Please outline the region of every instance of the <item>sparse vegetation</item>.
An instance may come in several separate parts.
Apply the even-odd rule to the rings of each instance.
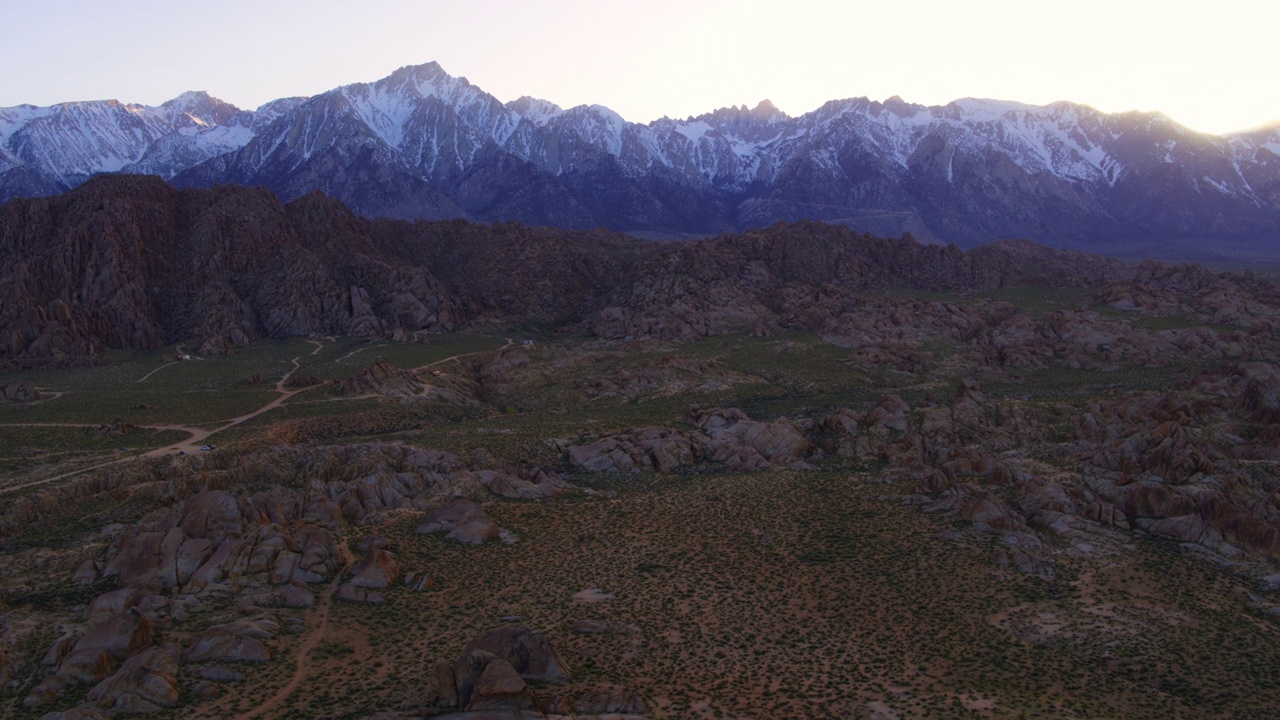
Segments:
[[[22,719],[73,706],[72,698],[35,710],[21,704],[46,671],[35,664],[56,638],[33,627],[82,622],[88,604],[114,583],[71,584],[71,573],[155,508],[173,505],[201,485],[250,493],[322,482],[322,475],[281,479],[251,472],[243,485],[221,488],[227,469],[276,450],[388,441],[559,474],[587,492],[488,503],[485,510],[520,542],[470,545],[416,532],[423,513],[410,504],[382,510],[337,531],[342,544],[372,533],[385,538],[402,571],[430,582],[391,585],[381,605],[334,601],[319,631],[314,609],[273,609],[275,618],[298,617],[299,632],[270,638],[272,661],[244,669],[244,684],[204,698],[189,689],[195,675],[183,670],[181,703],[155,717],[236,717],[290,689],[278,717],[353,717],[428,704],[433,658],[457,658],[469,639],[513,617],[546,633],[574,672],[572,688],[534,685],[538,701],[612,682],[644,697],[651,718],[853,717],[881,705],[905,718],[1268,717],[1280,701],[1280,637],[1271,601],[1257,599],[1257,578],[1275,562],[1261,550],[1229,562],[1205,547],[1093,521],[1078,536],[1035,525],[1042,561],[1031,570],[992,560],[1012,548],[991,517],[938,509],[955,494],[921,486],[928,463],[909,473],[893,453],[924,434],[977,377],[988,399],[975,426],[957,429],[956,445],[980,449],[998,463],[1047,478],[1080,474],[1079,417],[1123,396],[1173,392],[1189,402],[1215,399],[1188,379],[1227,367],[1233,359],[1187,353],[1157,367],[1050,359],[1041,367],[978,363],[978,343],[925,329],[912,339],[908,370],[861,360],[862,346],[841,346],[810,332],[717,335],[689,342],[622,344],[541,332],[533,347],[511,346],[505,333],[431,336],[428,344],[365,343],[341,338],[263,342],[219,356],[164,364],[165,352],[121,354],[98,367],[25,372],[0,378],[40,387],[44,400],[0,405],[0,490],[106,462],[107,468],[9,494],[0,553],[0,619],[12,681],[0,696],[0,715]],[[563,447],[635,428],[662,426],[697,433],[684,412],[691,406],[740,408],[754,419],[791,418],[819,448],[798,465],[742,474],[705,454],[667,474],[593,474],[569,461]],[[280,407],[208,438],[218,448],[198,457],[135,457],[185,436],[141,425],[215,425],[278,398],[273,385],[298,361],[297,374],[334,382],[352,378],[379,356],[451,394],[342,394],[329,382],[290,396]],[[1080,307],[1123,322],[1088,292],[1011,289],[980,296],[946,295],[947,304],[1012,303],[1036,319]],[[876,435],[879,450],[852,452],[841,432],[820,422],[843,409],[864,418],[889,393],[904,399],[903,425]],[[242,596],[212,595],[196,620],[155,629],[159,641],[189,646],[197,631],[235,618]],[[985,492],[1001,507],[1022,507],[1024,487],[972,469],[953,470],[970,493]],[[1256,442],[1267,426],[1251,418],[1214,416],[1214,443]],[[1131,327],[1155,331],[1195,327],[1185,314],[1132,320]],[[301,682],[289,686],[300,647],[317,631]],[[1247,466],[1267,488],[1280,485],[1272,460]],[[588,587],[614,597],[597,603],[573,600]],[[994,443],[990,427],[1033,441]],[[1082,508],[1089,485],[1064,483]],[[575,632],[587,620],[607,630]]]

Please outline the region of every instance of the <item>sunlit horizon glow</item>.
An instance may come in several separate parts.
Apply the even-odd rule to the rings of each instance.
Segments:
[[[1061,2],[901,0],[897,3],[797,0],[784,4],[754,0],[651,0],[643,5],[581,0],[512,1],[367,0],[357,8],[347,3],[291,0],[233,0],[196,4],[140,0],[119,3],[49,0],[6,8],[7,42],[0,44],[0,106],[109,99],[155,106],[188,90],[202,90],[247,110],[281,97],[314,95],[345,84],[378,80],[399,67],[437,61],[452,75],[465,78],[505,102],[527,94],[567,107],[603,104],[634,123],[699,115],[724,106],[754,105],[766,98],[794,117],[832,100],[864,96],[879,101],[895,95],[918,105],[940,105],[969,96],[1042,105],[1065,99],[1107,112],[1157,111],[1194,130],[1222,135],[1280,122],[1280,94],[1274,90],[1273,34],[1280,25],[1280,4],[1270,0]]]

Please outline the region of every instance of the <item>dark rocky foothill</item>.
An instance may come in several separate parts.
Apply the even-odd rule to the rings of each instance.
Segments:
[[[0,314],[4,360],[8,367],[90,363],[112,348],[150,349],[183,340],[200,353],[217,353],[265,337],[328,334],[408,340],[423,332],[526,321],[583,325],[602,337],[692,337],[741,326],[763,332],[797,324],[818,329],[831,310],[813,301],[847,302],[852,293],[890,285],[933,289],[980,290],[1033,281],[1057,285],[1095,283],[1124,277],[1125,267],[1113,261],[1025,244],[998,244],[970,252],[862,236],[843,228],[804,223],[686,244],[651,243],[612,233],[473,225],[460,221],[415,224],[359,218],[336,201],[315,193],[285,205],[267,190],[230,187],[177,191],[154,177],[100,177],[60,197],[13,201],[0,210],[0,292],[13,299]],[[367,382],[386,387],[387,372],[374,373]],[[396,380],[406,392],[415,382]]]

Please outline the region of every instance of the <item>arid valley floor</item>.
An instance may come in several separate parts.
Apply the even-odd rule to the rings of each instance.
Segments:
[[[154,718],[558,717],[751,718],[1280,718],[1280,291],[1269,279],[1148,265],[1108,283],[966,292],[878,289],[824,332],[776,326],[673,339],[615,339],[530,325],[421,336],[416,343],[315,337],[260,341],[216,355],[181,347],[111,353],[98,366],[16,371],[0,377],[0,717],[85,719],[148,710]],[[467,645],[483,635],[509,653],[504,663]]]

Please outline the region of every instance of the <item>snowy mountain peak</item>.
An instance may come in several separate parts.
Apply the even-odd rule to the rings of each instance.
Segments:
[[[983,98],[962,98],[949,103],[947,107],[954,107],[959,109],[969,116],[977,116],[988,118],[1003,116],[1011,112],[1033,112],[1042,108],[1033,105],[1012,101]]]
[[[163,103],[160,107],[195,107],[221,101],[211,96],[205,91],[187,91]]]
[[[1112,114],[1111,117],[1128,125],[1145,127],[1149,128],[1170,127],[1183,128],[1166,115],[1158,111],[1135,110]]]
[[[572,132],[592,146],[602,149],[612,155],[617,156],[622,152],[622,136],[625,129],[630,126],[618,113],[603,105],[578,105],[563,112],[555,118],[557,126],[569,128]]]
[[[761,124],[770,124],[787,121],[789,117],[766,99],[759,102],[754,109],[750,109],[745,105],[727,107],[718,109],[710,113],[695,117],[691,117],[686,121],[690,123],[700,121],[705,122],[725,132],[733,133],[742,131],[748,127]]]
[[[398,69],[389,76],[372,84],[376,86],[382,86],[394,92],[405,92],[422,97],[439,97],[446,98],[473,89],[479,91],[464,77],[452,77],[438,63],[434,62],[413,66],[405,66]]]
[[[544,126],[552,119],[564,113],[564,109],[549,101],[528,96],[522,96],[516,100],[506,103],[505,107],[518,114],[524,119],[539,127]]]
[[[374,110],[384,115],[398,115],[397,109],[404,110],[417,101],[434,97],[452,103],[483,93],[464,78],[454,78],[444,71],[438,63],[432,62],[426,64],[401,67],[386,77],[376,81],[346,85],[317,97],[327,97],[335,94],[343,96],[354,105],[372,105]]]
[[[909,103],[899,96],[895,95],[888,98],[881,103],[882,108],[896,116],[904,118],[913,117],[926,108],[922,106]]]
[[[456,115],[471,118],[479,125],[489,126],[482,133],[504,140],[519,120],[506,111],[496,99],[471,84],[464,78],[455,78],[447,74],[438,63],[432,62],[421,65],[401,67],[387,77],[370,83],[350,84],[316,97],[328,100],[341,99],[337,106],[349,109],[366,126],[391,147],[401,147],[404,143],[419,144],[419,139],[411,137],[411,125],[434,100]]]
[[[769,99],[762,99],[751,112],[752,116],[759,120],[768,122],[779,121],[790,119],[788,115],[779,109]]]
[[[606,106],[595,104],[587,106],[580,106],[603,118],[607,118],[609,122],[622,123],[626,122],[619,113]]]
[[[204,91],[188,91],[164,103],[156,109],[170,122],[180,122],[184,117],[201,126],[214,126],[229,123],[241,110],[235,106],[212,96]]]
[[[388,79],[394,79],[409,76],[425,79],[431,79],[444,77],[452,79],[437,61],[431,61],[416,65],[408,65],[400,67],[391,74]]]
[[[285,113],[291,112],[307,100],[305,97],[292,97],[290,98],[283,98],[270,101],[258,107],[254,112],[255,117],[267,116],[273,119],[278,116]]]

